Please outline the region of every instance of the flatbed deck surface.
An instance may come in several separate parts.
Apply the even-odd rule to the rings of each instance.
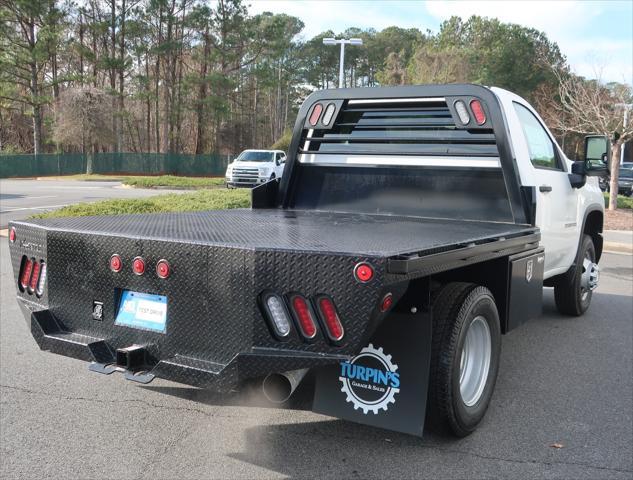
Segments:
[[[372,215],[277,209],[266,210],[237,209],[229,210],[196,212],[43,219],[15,222],[15,224],[30,224],[57,231],[190,243],[251,249],[273,249],[322,253],[383,256],[387,257],[410,253],[421,252],[504,237],[514,237],[533,233],[537,230],[534,226],[503,223],[467,221],[381,215]]]

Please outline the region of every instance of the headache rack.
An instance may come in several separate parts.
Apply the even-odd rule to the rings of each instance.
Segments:
[[[267,193],[267,198],[277,197],[276,204],[282,207],[331,211],[479,220],[529,224],[533,222],[532,194],[521,187],[499,100],[491,90],[483,86],[452,84],[327,90],[316,92],[306,99],[298,114],[289,151],[289,158],[278,192]]]

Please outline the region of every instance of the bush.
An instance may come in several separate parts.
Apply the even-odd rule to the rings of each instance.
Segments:
[[[64,207],[58,210],[35,215],[32,218],[47,218],[110,215],[155,213],[164,212],[178,212],[227,209],[238,208],[250,208],[250,189],[240,190],[216,189],[214,190],[202,190],[192,193],[159,195],[152,197],[140,199],[119,199],[88,203],[81,203]]]
[[[620,209],[633,209],[633,197],[627,197],[623,195],[618,195],[617,200],[617,207]],[[609,193],[605,192],[603,194],[605,201],[605,207],[607,209],[609,201]]]

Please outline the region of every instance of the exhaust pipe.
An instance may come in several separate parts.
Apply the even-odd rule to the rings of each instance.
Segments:
[[[263,382],[262,387],[264,395],[271,403],[281,404],[288,400],[307,373],[309,369],[299,369],[281,373],[273,373],[266,376]]]

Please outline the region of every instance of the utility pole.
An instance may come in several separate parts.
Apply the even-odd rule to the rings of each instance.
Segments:
[[[344,84],[344,50],[346,44],[353,45],[362,45],[363,43],[362,39],[358,38],[346,39],[324,38],[322,43],[325,45],[333,45],[340,44],[339,86],[339,88],[343,88]]]

